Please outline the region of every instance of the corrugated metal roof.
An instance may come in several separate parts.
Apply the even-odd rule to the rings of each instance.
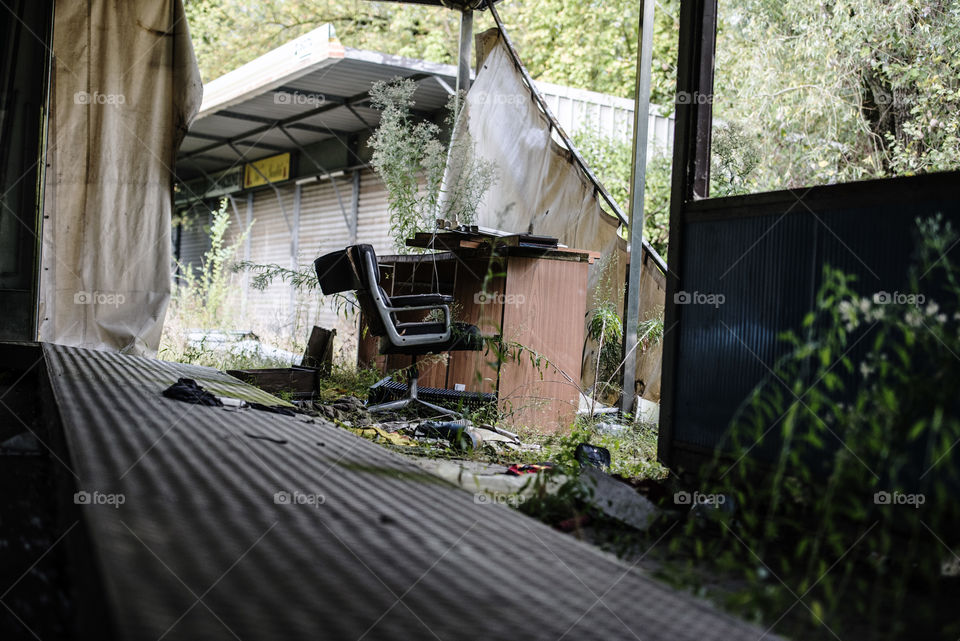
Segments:
[[[178,153],[178,168],[183,176],[219,168],[213,157],[228,163],[236,159],[236,154],[224,143],[218,145],[218,139],[245,142],[240,148],[250,160],[277,153],[270,146],[294,147],[276,124],[286,121],[318,127],[328,132],[294,128],[288,129],[303,146],[341,134],[361,132],[379,125],[379,111],[370,108],[367,93],[375,82],[410,76],[420,82],[414,97],[416,109],[428,113],[439,111],[447,104],[449,93],[437,78],[448,86],[456,85],[456,67],[339,46],[339,41],[324,47],[318,44],[333,33],[325,26],[276,49],[205,86],[204,102]],[[307,55],[297,43],[305,40],[312,44]],[[279,68],[271,73],[271,65]]]
[[[762,632],[650,578],[614,558],[504,506],[478,503],[470,493],[437,480],[400,456],[328,424],[254,411],[232,413],[219,408],[186,405],[160,396],[160,391],[184,375],[218,391],[264,395],[215,370],[64,346],[44,345],[45,362],[79,490],[124,494],[122,506],[85,505],[80,513],[91,542],[90,555],[102,578],[108,610],[120,639],[287,639],[540,638],[686,640],[757,638]],[[324,498],[316,506],[277,503],[278,491]]]

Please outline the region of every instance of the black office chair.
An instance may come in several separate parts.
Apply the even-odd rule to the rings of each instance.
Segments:
[[[381,339],[379,348],[381,354],[401,354],[414,356],[408,381],[407,396],[402,399],[367,407],[371,413],[400,409],[414,403],[418,403],[443,414],[459,417],[459,413],[441,407],[418,398],[418,371],[416,357],[420,355],[453,351],[475,351],[483,349],[483,340],[478,328],[472,325],[451,321],[450,305],[454,302],[453,297],[439,294],[388,296],[380,285],[380,274],[375,252],[369,244],[360,244],[321,256],[313,263],[324,295],[354,290],[370,332]],[[400,312],[425,311],[443,310],[444,321],[401,322],[395,315]]]

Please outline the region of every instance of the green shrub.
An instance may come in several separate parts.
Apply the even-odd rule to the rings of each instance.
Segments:
[[[948,253],[960,237],[938,217],[918,222],[919,252],[910,276],[910,293],[859,295],[854,278],[828,267],[813,311],[804,318],[801,331],[784,334],[791,351],[771,368],[769,377],[756,388],[735,416],[721,454],[700,481],[700,493],[724,495],[727,509],[707,510],[716,517],[715,528],[704,528],[702,519],[690,519],[686,535],[673,540],[674,553],[689,553],[698,564],[707,561],[752,583],[750,588],[733,594],[730,603],[745,614],[759,613],[765,622],[790,621],[789,629],[802,638],[829,638],[847,633],[860,638],[901,638],[909,627],[915,634],[941,633],[954,640],[960,632],[960,620],[937,609],[949,585],[941,576],[941,562],[957,559],[960,481],[957,445],[960,435],[957,389],[960,384],[960,271]]]

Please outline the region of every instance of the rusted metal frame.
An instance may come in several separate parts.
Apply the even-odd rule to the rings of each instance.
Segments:
[[[701,104],[694,96],[712,94],[717,18],[717,0],[692,0],[681,4],[676,96],[690,97],[676,102],[676,108],[669,241],[673,270],[667,273],[663,347],[662,389],[658,446],[658,459],[668,466],[672,465],[675,407],[675,391],[678,374],[677,363],[683,307],[676,304],[676,295],[682,287],[684,218],[687,206],[694,198],[696,184],[706,185],[709,178],[709,134],[701,130],[711,128],[712,112],[709,104]]]

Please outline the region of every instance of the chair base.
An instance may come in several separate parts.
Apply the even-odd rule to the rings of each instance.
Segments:
[[[418,371],[415,361],[411,370],[406,397],[402,399],[374,405],[366,407],[369,413],[376,413],[397,410],[408,407],[413,404],[419,404],[441,414],[458,418],[462,418],[462,414],[439,406],[419,398],[418,397]]]

